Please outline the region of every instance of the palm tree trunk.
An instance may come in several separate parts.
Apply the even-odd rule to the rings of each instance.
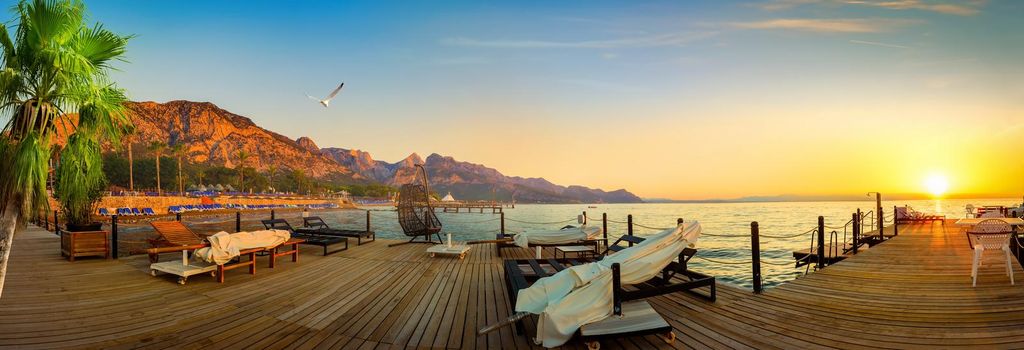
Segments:
[[[162,191],[161,192],[160,177],[160,158],[158,155],[156,158],[156,179],[157,191],[158,195],[161,195]]]
[[[134,192],[133,168],[133,158],[132,145],[129,140],[127,149],[128,151],[129,173],[129,191]]]
[[[21,216],[21,207],[13,197],[8,202],[6,207],[0,219],[0,293],[2,293],[6,276],[7,265],[13,243],[13,238],[21,226],[18,221]]]
[[[179,195],[183,194],[182,180],[181,167],[181,158],[179,155],[178,160],[178,183]]]

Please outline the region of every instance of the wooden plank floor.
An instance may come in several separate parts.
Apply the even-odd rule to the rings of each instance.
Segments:
[[[500,262],[492,246],[475,246],[466,259],[430,258],[421,244],[387,248],[385,240],[355,247],[329,257],[317,256],[318,247],[305,247],[297,265],[287,260],[271,271],[262,257],[255,277],[242,269],[228,271],[226,284],[217,284],[209,276],[195,276],[183,287],[170,276],[150,277],[144,256],[115,260],[84,259],[71,264],[59,258],[57,237],[33,226],[15,238],[7,283],[0,304],[0,348],[239,348],[307,349],[320,348],[451,348],[455,349],[535,348],[526,337],[514,335],[510,327],[480,338],[474,331],[507,316],[509,309]],[[651,303],[675,328],[679,339],[670,346],[654,336],[625,338],[603,343],[603,348],[737,348],[741,349],[842,348],[1024,348],[1024,283],[1012,286],[992,252],[977,287],[970,287],[970,252],[964,237],[950,221],[946,225],[901,225],[899,236],[837,264],[758,294],[720,284],[718,302],[710,303],[683,293],[652,298]],[[507,248],[506,257],[526,258],[532,252]],[[1024,272],[1014,263],[1019,278],[1024,278]],[[572,341],[567,347],[579,348],[583,345]]]

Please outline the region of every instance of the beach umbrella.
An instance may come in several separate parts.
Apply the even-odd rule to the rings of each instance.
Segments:
[[[222,191],[224,190],[231,191],[235,191],[235,189],[232,185],[228,184],[228,185],[222,187]]]
[[[197,189],[198,191],[203,192],[208,191],[208,188],[204,185],[200,184]]]
[[[219,184],[217,184],[214,188],[214,190],[221,192],[225,190],[225,187],[223,185]]]

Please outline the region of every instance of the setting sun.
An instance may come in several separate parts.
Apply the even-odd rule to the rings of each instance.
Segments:
[[[925,183],[925,187],[927,188],[928,192],[935,196],[940,196],[946,193],[947,189],[948,191],[949,183],[947,177],[943,175],[937,174],[933,174],[926,178]]]

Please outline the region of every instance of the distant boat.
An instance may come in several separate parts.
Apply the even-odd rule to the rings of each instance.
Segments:
[[[598,207],[594,205],[590,205],[590,206],[587,207],[589,208],[596,208]]]

